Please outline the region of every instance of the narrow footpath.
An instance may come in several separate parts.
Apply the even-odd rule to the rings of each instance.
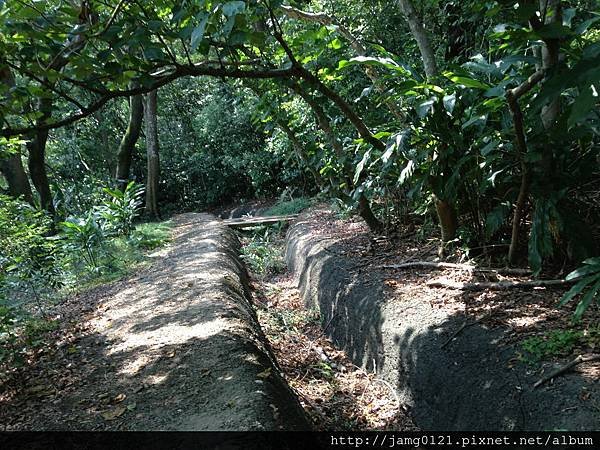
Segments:
[[[63,317],[61,329],[55,332],[56,342],[44,348],[17,378],[0,386],[0,430],[282,430],[307,429],[308,425],[298,401],[280,376],[250,304],[246,272],[237,255],[239,244],[234,234],[212,216],[204,214],[186,214],[175,217],[174,241],[155,258],[155,263],[122,281],[99,287],[72,299],[61,306]]]

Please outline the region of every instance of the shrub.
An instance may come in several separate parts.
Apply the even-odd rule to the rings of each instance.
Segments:
[[[260,276],[266,276],[270,274],[274,274],[281,273],[285,268],[282,249],[274,242],[269,230],[266,230],[263,236],[255,235],[250,239],[249,243],[242,247],[242,258],[246,263],[252,272]]]
[[[141,198],[144,193],[144,188],[131,181],[123,191],[116,189],[104,188],[103,191],[108,195],[108,199],[104,200],[101,206],[96,208],[103,220],[102,228],[108,235],[129,235],[133,228],[133,221],[138,216],[140,207],[142,203]]]
[[[301,197],[296,199],[292,199],[288,201],[281,201],[276,204],[267,210],[266,215],[284,215],[297,214],[310,207],[313,203],[312,199],[305,197]]]

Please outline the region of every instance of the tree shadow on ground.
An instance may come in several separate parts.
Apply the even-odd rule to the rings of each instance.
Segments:
[[[357,270],[362,262],[343,256],[350,243],[333,241],[324,245],[323,240],[306,238],[304,242],[297,235],[288,240],[288,261],[292,252],[307,260],[301,266],[299,285],[308,306],[319,308],[324,329],[337,346],[345,350],[356,364],[372,371],[395,386],[405,404],[409,405],[415,424],[425,430],[595,430],[600,426],[600,398],[597,379],[591,379],[576,371],[570,372],[537,389],[532,386],[542,375],[542,366],[531,366],[517,359],[518,349],[510,338],[513,330],[485,320],[479,322],[463,311],[450,312],[420,297],[410,295],[394,296],[384,290],[384,280],[390,276],[378,270]],[[486,297],[490,318],[504,313],[501,294],[491,294]],[[534,316],[543,296],[530,296],[520,310]],[[468,295],[459,295],[458,302],[472,302]],[[544,363],[544,373],[556,365]],[[454,339],[448,340],[460,330]]]
[[[289,430],[309,428],[297,400],[274,368],[271,353],[257,324],[249,300],[245,269],[237,257],[235,235],[215,224],[204,220],[180,230],[170,254],[147,269],[109,287],[99,287],[71,301],[85,301],[89,311],[96,311],[87,328],[65,342],[52,347],[20,372],[23,379],[0,397],[0,429],[13,430]],[[72,333],[70,322],[82,321],[82,317],[75,314],[64,322],[63,335]]]

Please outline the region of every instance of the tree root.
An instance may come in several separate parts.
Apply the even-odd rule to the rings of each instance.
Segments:
[[[478,267],[467,264],[459,264],[439,262],[419,261],[412,262],[408,262],[394,265],[384,265],[380,268],[391,269],[407,269],[416,268],[439,269],[452,269],[463,270],[473,272],[477,272],[492,273],[502,275],[509,275],[524,276],[531,275],[531,271],[527,269],[520,269],[502,268],[498,269]]]
[[[444,348],[449,344],[461,333],[466,329],[479,323],[488,318],[493,314],[490,312],[472,322],[468,322],[466,321],[440,346],[440,350]]]
[[[432,280],[426,283],[428,287],[446,288],[467,291],[480,291],[484,290],[501,291],[513,289],[532,289],[538,287],[556,287],[565,286],[573,283],[573,280],[539,280],[517,281],[483,282],[464,283],[437,279],[439,280]]]
[[[562,374],[568,371],[572,368],[582,363],[587,362],[596,361],[600,361],[600,354],[591,354],[589,355],[580,355],[568,363],[560,367],[549,374],[542,378],[533,385],[534,389],[553,379]]]

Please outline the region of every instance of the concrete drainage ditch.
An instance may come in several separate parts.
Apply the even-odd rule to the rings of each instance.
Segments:
[[[395,386],[405,405],[409,407],[415,424],[424,430],[594,430],[600,427],[600,414],[595,402],[581,400],[582,392],[599,394],[598,380],[585,379],[576,373],[567,374],[540,388],[534,390],[533,385],[539,376],[522,363],[512,364],[516,350],[514,346],[502,344],[502,337],[510,330],[502,328],[491,328],[476,324],[462,330],[460,338],[443,345],[465,322],[464,316],[434,309],[419,298],[406,297],[390,299],[384,293],[382,279],[375,283],[353,270],[357,262],[339,252],[340,238],[315,233],[309,212],[288,229],[286,247],[286,263],[297,280],[301,294],[307,307],[317,307],[320,311],[323,325],[338,347],[346,351],[356,364],[377,372],[378,376]]]

